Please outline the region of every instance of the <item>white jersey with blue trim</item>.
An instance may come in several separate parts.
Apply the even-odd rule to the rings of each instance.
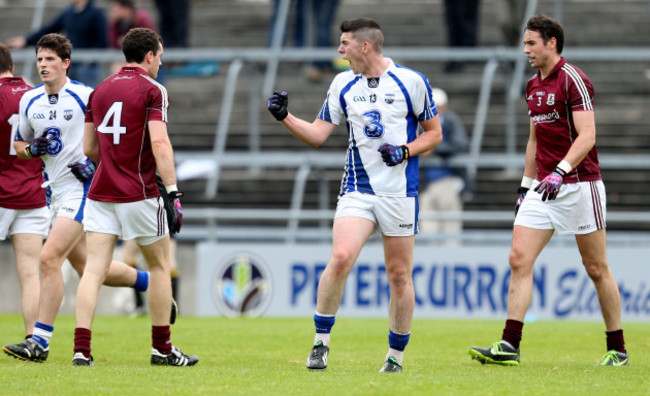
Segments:
[[[360,74],[355,74],[350,70],[338,74],[331,84],[324,104],[318,116],[322,120],[339,126],[345,117],[348,131],[349,141],[340,195],[355,191],[381,196],[400,197],[417,196],[419,179],[418,170],[418,157],[415,156],[394,167],[387,166],[383,161],[378,149],[384,143],[403,145],[415,140],[418,136],[419,122],[428,120],[438,115],[438,111],[431,97],[431,89],[427,79],[422,74],[396,64],[387,57],[389,64],[383,74],[377,78],[368,78]]]
[[[89,96],[93,89],[81,83],[68,79],[58,94],[49,95],[42,84],[25,93],[20,102],[20,121],[15,140],[30,142],[37,136],[47,135],[49,142],[47,154],[41,157],[45,165],[46,179],[57,185],[62,185],[73,180],[77,180],[68,167],[70,163],[87,160],[83,150],[83,140],[86,106]]]

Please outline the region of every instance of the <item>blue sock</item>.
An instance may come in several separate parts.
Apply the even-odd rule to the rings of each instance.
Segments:
[[[323,316],[316,314],[314,316],[314,321],[316,329],[316,333],[322,333],[329,334],[335,322],[335,316]]]
[[[54,331],[54,326],[44,324],[40,322],[36,322],[33,333],[32,338],[35,341],[44,348],[47,349],[49,346],[49,341],[52,335],[53,329]]]
[[[401,334],[395,333],[389,330],[389,347],[396,350],[400,351],[404,351],[405,348],[409,341],[410,333],[406,334]]]
[[[133,286],[133,288],[139,291],[143,292],[147,290],[148,289],[150,273],[146,271],[137,270],[136,268],[137,274],[137,278],[135,283]]]

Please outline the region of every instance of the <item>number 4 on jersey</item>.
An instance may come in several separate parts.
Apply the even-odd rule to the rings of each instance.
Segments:
[[[121,118],[123,106],[123,102],[114,102],[108,110],[105,115],[103,119],[101,124],[96,128],[99,133],[109,134],[113,134],[113,145],[120,145],[120,134],[126,134],[126,127],[121,125]],[[112,119],[112,125],[109,125],[109,123]]]

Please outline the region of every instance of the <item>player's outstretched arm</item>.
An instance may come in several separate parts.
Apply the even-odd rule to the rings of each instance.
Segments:
[[[313,147],[318,147],[323,144],[335,129],[336,125],[317,118],[312,124],[295,116],[288,111],[288,93],[276,91],[267,101],[267,107],[271,114],[287,128],[296,138]]]

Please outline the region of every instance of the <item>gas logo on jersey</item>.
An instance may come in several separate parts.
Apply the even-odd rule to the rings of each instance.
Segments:
[[[381,121],[381,113],[377,110],[370,110],[372,111],[365,112],[362,116],[365,122],[363,131],[366,136],[370,138],[378,138],[384,135],[384,127]]]
[[[43,120],[45,119],[45,115],[42,113],[33,113],[32,116],[33,119],[38,120]]]

